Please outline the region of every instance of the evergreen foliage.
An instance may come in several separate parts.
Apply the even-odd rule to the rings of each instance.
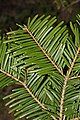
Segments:
[[[70,27],[72,31],[72,34],[70,34],[66,26],[63,21],[58,24],[57,21],[56,17],[51,18],[51,16],[44,16],[44,15],[40,17],[39,18],[37,14],[32,20],[29,17],[27,25],[21,26],[20,24],[18,30],[9,32],[7,33],[7,37],[0,40],[0,88],[3,88],[14,84],[18,84],[20,86],[17,88],[13,89],[11,94],[3,98],[9,101],[5,104],[10,107],[10,113],[13,112],[15,117],[15,120],[18,120],[24,117],[29,120],[29,119],[34,120],[69,120],[74,118],[78,118],[79,120],[80,114],[80,30],[78,26],[79,22],[79,16],[78,14],[78,19],[76,24],[74,24],[70,23]]]

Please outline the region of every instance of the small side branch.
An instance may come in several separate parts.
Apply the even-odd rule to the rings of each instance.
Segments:
[[[46,52],[37,41],[36,39],[28,29],[27,26],[24,26],[23,30],[29,33],[29,34],[38,46],[42,51],[47,58],[52,64],[59,72],[64,78],[65,76],[63,73],[56,64]]]
[[[70,6],[69,4],[67,8],[69,8],[76,4],[78,4],[80,1],[80,0],[76,0],[72,2],[71,2]]]
[[[26,85],[25,83],[16,78],[10,74],[6,72],[1,69],[0,68],[0,72],[6,75],[6,76],[11,78],[19,83],[21,84],[19,85],[22,85],[31,96],[36,102],[37,104],[38,102],[38,104],[43,110],[47,110],[48,112],[48,109],[38,100],[30,90]],[[58,120],[52,115],[51,114],[51,118],[55,120]]]
[[[70,68],[67,73],[67,75],[64,80],[64,85],[63,86],[61,98],[61,100],[60,104],[61,102],[60,107],[60,119],[58,120],[63,120],[63,109],[64,103],[64,99],[66,88],[67,83],[69,79],[69,77],[74,66],[76,60],[80,51],[80,48],[78,48],[77,52],[73,61]]]
[[[80,80],[80,75],[79,76],[75,76],[68,79],[70,80],[77,79],[79,78]]]
[[[39,105],[39,107],[40,105],[42,109],[46,110],[47,108],[35,97],[29,89],[30,88],[27,88],[26,84],[13,76],[10,74],[6,72],[1,69],[0,68],[0,72],[4,74],[8,77],[9,77],[18,82],[25,88],[32,97]]]

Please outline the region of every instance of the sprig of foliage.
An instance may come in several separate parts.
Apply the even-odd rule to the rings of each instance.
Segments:
[[[20,87],[13,89],[11,94],[5,97],[4,99],[9,99],[9,102],[5,104],[8,105],[10,109],[10,113],[13,112],[16,120],[23,119],[21,118],[26,117],[26,119],[39,120],[59,120],[67,120],[80,117],[80,40],[79,29],[76,24],[74,26],[71,22],[70,25],[73,35],[70,35],[66,26],[63,21],[57,25],[57,21],[56,17],[51,18],[51,16],[44,16],[44,15],[40,17],[39,18],[37,14],[32,20],[29,17],[27,25],[21,26],[20,24],[18,30],[9,32],[7,33],[8,39],[3,38],[3,40],[0,40],[0,88],[3,88],[12,84],[18,84]]]

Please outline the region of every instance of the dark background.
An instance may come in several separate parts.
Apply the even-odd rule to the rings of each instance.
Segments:
[[[58,19],[58,21],[64,20],[66,24],[69,24],[70,20],[74,22],[76,18],[76,16],[79,12],[80,14],[80,0],[5,0],[0,0],[0,33],[2,33],[10,31],[10,29],[14,30],[17,29],[16,24],[17,23],[21,24],[25,24],[27,23],[27,19],[29,16],[32,17],[37,14],[39,14],[39,16],[45,14],[45,15],[49,15],[49,14],[53,16],[56,15]],[[2,97],[10,92],[12,88],[12,85],[11,87],[3,89],[4,90],[0,90],[0,120],[14,120],[13,115],[9,115],[8,112],[8,107],[7,109],[4,105],[5,103],[2,99]],[[60,1],[61,1],[63,2],[61,3]]]
[[[52,16],[56,15],[59,19],[60,21],[61,19],[68,23],[69,21],[69,20],[73,19],[74,21],[75,17],[74,17],[78,12],[79,14],[80,8],[80,0],[62,0],[63,2],[63,4],[60,3],[61,0],[0,0],[0,27],[1,31],[3,29],[9,29],[9,27],[14,28],[14,30],[16,26],[14,25],[17,23],[25,23],[26,25],[27,21],[27,18],[30,16],[31,17],[37,14],[41,15],[43,14],[47,14],[45,15],[51,14]]]

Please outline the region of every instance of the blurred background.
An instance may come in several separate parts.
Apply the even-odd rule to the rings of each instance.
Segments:
[[[52,16],[56,15],[59,19],[60,21],[61,19],[64,20],[67,24],[71,19],[73,20],[75,19],[75,15],[80,12],[80,0],[7,0],[9,1],[5,0],[0,0],[0,27],[1,31],[3,29],[9,29],[9,27],[16,29],[15,28],[15,24],[18,23],[25,23],[26,25],[27,21],[27,18],[30,16],[31,17],[37,14],[41,15],[43,14],[47,14],[45,15],[51,14]]]
[[[21,24],[27,24],[27,20],[29,16],[30,17],[32,18],[34,15],[39,14],[39,16],[45,14],[45,15],[49,15],[50,14],[52,16],[56,15],[58,19],[58,21],[64,20],[67,25],[69,24],[70,20],[74,22],[76,18],[76,15],[80,13],[80,0],[0,0],[0,34],[4,34],[2,33],[10,31],[10,29],[14,30],[17,29],[16,24],[16,23]],[[4,104],[6,103],[2,100],[2,98],[3,96],[8,94],[11,90],[13,86],[11,86],[11,87],[3,89],[4,90],[0,90],[0,120],[14,120],[14,119],[13,115],[9,115],[8,112],[8,108],[6,108]]]

